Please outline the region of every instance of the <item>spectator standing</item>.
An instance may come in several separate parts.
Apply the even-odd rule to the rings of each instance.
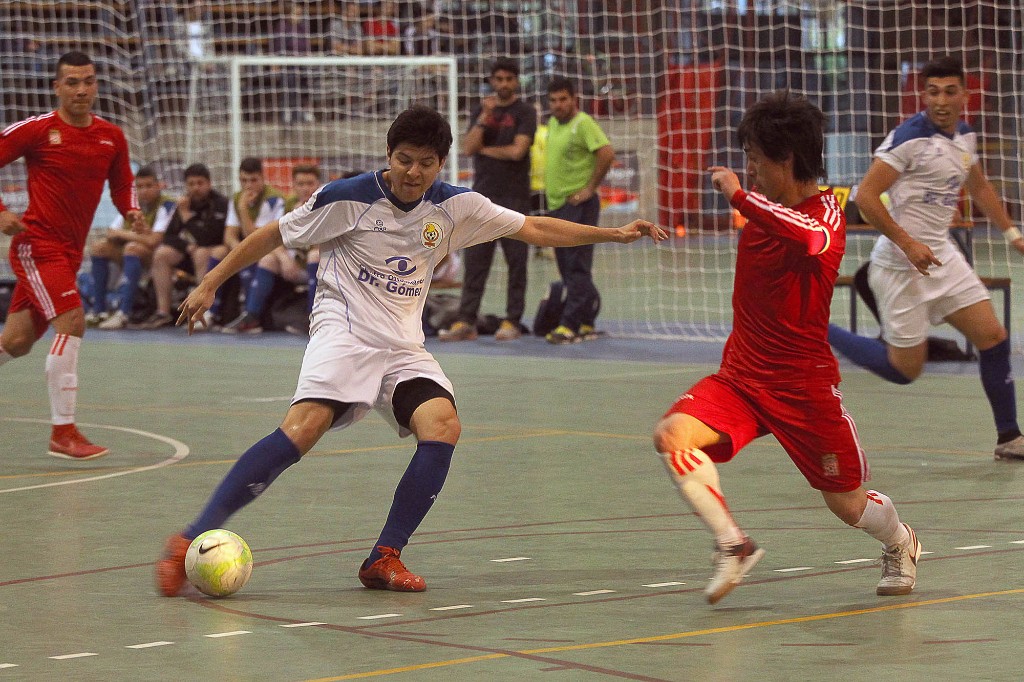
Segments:
[[[76,281],[88,235],[105,183],[109,180],[111,199],[133,230],[145,230],[143,215],[136,202],[127,142],[121,129],[91,112],[99,91],[95,65],[87,55],[72,50],[58,58],[52,87],[59,103],[57,110],[10,125],[0,135],[0,168],[23,156],[27,166],[29,206],[20,218],[0,203],[0,232],[13,237],[8,254],[16,280],[5,325],[0,337],[0,365],[27,354],[51,324],[56,333],[46,360],[46,382],[50,402],[52,426],[48,452],[53,456],[83,460],[104,456],[110,449],[92,444],[75,426],[79,351],[86,327],[85,315]]]
[[[177,200],[176,210],[159,246],[154,253],[151,274],[157,300],[157,310],[146,320],[138,324],[130,324],[128,328],[143,329],[155,329],[172,324],[171,307],[175,272],[179,267],[201,278],[209,269],[211,260],[220,260],[228,253],[224,243],[225,223],[230,206],[227,197],[213,189],[209,168],[197,162],[184,170],[185,194]]]
[[[499,58],[492,65],[489,80],[493,93],[484,98],[471,117],[471,126],[463,141],[463,153],[473,157],[474,167],[473,189],[497,204],[524,214],[530,214],[530,151],[537,125],[536,110],[519,97],[518,65],[513,59]],[[477,338],[476,322],[496,248],[500,244],[508,269],[506,314],[495,334],[497,341],[515,340],[521,336],[521,320],[525,307],[529,245],[521,240],[503,238],[468,247],[463,254],[465,268],[458,320],[449,328],[438,333],[441,341],[463,341]]]
[[[118,216],[107,231],[103,240],[93,245],[90,250],[93,285],[93,314],[97,328],[103,330],[117,330],[125,328],[130,322],[136,295],[143,277],[152,264],[153,254],[160,244],[177,208],[177,203],[174,198],[162,192],[163,186],[153,167],[145,166],[135,174],[136,191],[147,229],[140,232],[124,229],[123,217]],[[108,316],[107,305],[111,261],[118,263],[121,269],[119,309]]]
[[[545,184],[547,207],[550,216],[594,226],[598,225],[600,210],[599,186],[613,163],[615,155],[608,138],[591,116],[579,110],[575,87],[569,79],[559,77],[550,81],[548,88],[550,115],[546,145]],[[555,249],[558,267],[566,292],[565,304],[558,326],[545,336],[551,344],[565,344],[596,338],[599,334],[594,327],[599,305],[599,294],[592,276],[594,245],[570,246]]]
[[[359,3],[355,0],[342,0],[340,15],[332,18],[329,27],[330,50],[332,54],[340,56],[360,56],[364,54],[364,39],[363,22]]]
[[[394,0],[382,0],[375,13],[366,19],[363,24],[364,44],[364,54],[378,56],[398,56],[401,52],[401,34],[398,17],[398,6]]]

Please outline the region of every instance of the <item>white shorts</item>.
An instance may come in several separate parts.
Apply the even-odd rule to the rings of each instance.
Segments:
[[[878,303],[883,339],[893,347],[908,348],[926,342],[930,327],[942,323],[950,314],[974,304],[991,298],[987,289],[961,253],[957,252],[942,265],[929,267],[930,276],[923,276],[915,269],[898,270],[882,267],[872,263],[868,271],[869,283]]]
[[[395,388],[401,382],[418,377],[430,379],[454,395],[454,388],[432,355],[424,349],[385,349],[368,346],[356,338],[338,321],[323,318],[312,334],[304,355],[296,391],[292,400],[293,405],[303,400],[318,399],[349,403],[354,406],[339,415],[331,429],[342,429],[362,419],[372,409],[376,409],[401,437],[409,436],[411,432],[397,423],[393,412],[392,399]]]

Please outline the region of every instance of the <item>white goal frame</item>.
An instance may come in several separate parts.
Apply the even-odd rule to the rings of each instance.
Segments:
[[[350,66],[409,67],[438,66],[446,68],[448,81],[447,108],[446,116],[452,129],[453,143],[446,164],[448,182],[455,185],[459,176],[459,151],[458,78],[456,57],[354,57],[326,56],[318,57],[258,56],[225,56],[196,59],[192,63],[199,67],[206,64],[228,67],[229,90],[229,123],[231,154],[231,169],[237,169],[243,157],[242,146],[243,117],[242,112],[242,68],[248,66]],[[194,110],[202,68],[193,68],[189,86],[189,110],[186,126],[186,150],[194,149],[196,119]],[[232,181],[235,192],[239,189],[237,177],[232,173]]]

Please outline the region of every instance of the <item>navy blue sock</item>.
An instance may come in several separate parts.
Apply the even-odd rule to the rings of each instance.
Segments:
[[[317,283],[317,274],[319,266],[319,263],[307,263],[306,268],[307,273],[308,295],[307,308],[308,306],[308,312],[312,312],[316,293]]]
[[[254,317],[259,318],[262,314],[268,297],[273,289],[276,275],[272,272],[259,266],[253,278],[248,289],[245,301],[245,309],[248,314]]]
[[[93,256],[91,259],[91,270],[93,282],[93,312],[97,314],[103,313],[107,311],[107,301],[109,274],[109,259],[101,257]]]
[[[213,304],[212,304],[209,312],[215,316],[219,315],[223,300],[222,289],[219,287],[216,292]],[[209,257],[207,271],[208,272],[215,268],[222,260],[213,257]]]
[[[904,385],[909,384],[912,380],[903,375],[890,363],[886,345],[883,341],[857,335],[836,325],[829,324],[828,341],[833,347],[854,363],[893,383]]]
[[[421,441],[396,489],[393,503],[381,534],[371,552],[367,563],[371,563],[379,558],[378,546],[391,547],[400,551],[407,545],[410,537],[425,517],[443,486],[449,469],[455,446],[437,441]]]
[[[286,468],[299,461],[301,453],[280,428],[249,448],[235,463],[218,486],[200,514],[185,530],[184,537],[193,538],[205,531],[223,527],[224,522],[240,509],[260,495]]]
[[[143,267],[141,259],[136,256],[126,255],[123,260],[123,273],[120,310],[126,315],[130,317],[134,302],[135,294],[138,288],[143,271]]]
[[[991,348],[979,351],[979,371],[984,390],[990,404],[998,433],[1019,432],[1015,394],[1015,384],[1011,373],[1010,356],[1010,341],[1007,339]]]

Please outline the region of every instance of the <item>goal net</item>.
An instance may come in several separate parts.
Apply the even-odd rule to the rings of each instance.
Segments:
[[[729,331],[737,230],[729,207],[708,185],[707,166],[745,167],[733,131],[746,108],[773,89],[786,87],[810,97],[829,117],[826,147],[829,181],[850,199],[850,219],[856,222],[855,189],[876,147],[892,127],[920,108],[916,72],[926,60],[949,53],[963,59],[972,93],[967,119],[980,132],[982,164],[1017,222],[1021,217],[1021,122],[1024,118],[1024,10],[1016,0],[654,0],[335,0],[238,0],[224,4],[207,0],[82,0],[77,3],[0,0],[0,86],[5,124],[54,107],[49,81],[58,54],[79,48],[95,58],[103,79],[99,112],[126,128],[135,161],[156,164],[173,191],[180,190],[180,170],[191,160],[208,163],[220,190],[232,189],[239,157],[252,155],[273,161],[273,179],[288,189],[287,165],[301,159],[318,160],[330,176],[383,163],[382,135],[395,112],[413,102],[424,102],[448,112],[460,134],[483,93],[490,63],[500,55],[518,61],[523,99],[545,105],[548,80],[567,75],[578,85],[581,109],[593,115],[611,139],[618,158],[602,189],[602,225],[615,225],[643,216],[669,228],[674,238],[665,245],[600,246],[595,253],[595,278],[602,294],[601,327],[616,334],[648,338],[723,339]],[[978,272],[1024,283],[1024,258],[1012,252],[982,216],[965,205]],[[556,271],[551,261],[531,259],[529,306],[534,306]],[[843,274],[850,274],[868,257],[873,235],[859,231],[850,237]],[[496,261],[482,312],[502,312],[504,271]],[[23,198],[24,178],[19,163],[0,170],[5,200]],[[849,290],[839,289],[834,302],[834,321],[847,325]],[[459,184],[471,184],[471,163],[453,154]],[[387,58],[376,64],[360,61],[371,54]],[[1012,329],[1018,349],[1024,336]]]

